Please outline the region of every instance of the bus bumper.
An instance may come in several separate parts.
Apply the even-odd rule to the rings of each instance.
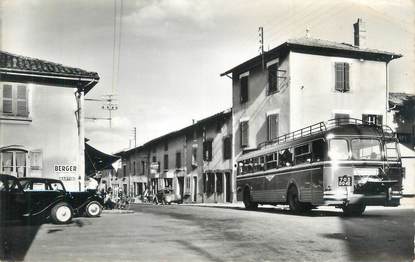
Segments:
[[[383,194],[370,195],[368,194],[340,193],[338,192],[325,192],[323,198],[324,205],[335,206],[341,206],[351,204],[364,204],[368,206],[400,206],[400,200],[402,197],[402,193],[399,191],[390,191]]]

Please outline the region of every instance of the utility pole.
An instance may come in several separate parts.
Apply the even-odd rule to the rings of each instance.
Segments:
[[[134,142],[134,147],[137,147],[137,143],[135,142],[137,142],[136,135],[137,134],[136,130],[137,132],[136,127],[133,128]]]
[[[104,102],[104,104],[100,107],[104,110],[107,110],[109,115],[109,117],[108,118],[94,117],[85,117],[85,119],[94,120],[108,120],[109,122],[109,126],[111,129],[112,125],[112,111],[116,110],[118,109],[118,105],[113,101],[116,101],[113,94],[108,94],[110,95],[104,95],[102,99],[85,99],[85,101],[91,101],[100,102]]]
[[[259,51],[262,57],[262,66],[263,70],[265,68],[264,53],[264,38],[263,27],[261,26],[258,31],[259,33]]]

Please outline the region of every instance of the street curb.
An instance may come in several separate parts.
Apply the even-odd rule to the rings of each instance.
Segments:
[[[114,209],[110,210],[103,210],[102,213],[105,214],[125,214],[134,213],[134,211],[132,210],[123,210],[117,209]]]

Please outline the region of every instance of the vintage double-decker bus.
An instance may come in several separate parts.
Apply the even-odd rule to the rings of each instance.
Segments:
[[[402,179],[404,174],[397,145],[398,141],[389,127],[370,124],[357,119],[333,119],[326,122],[321,122],[305,128],[280,136],[274,140],[259,145],[259,149],[246,153],[237,159],[237,197],[239,201],[243,201],[246,208],[251,209],[257,208],[258,204],[288,204],[291,210],[295,212],[302,212],[310,210],[316,206],[327,205],[342,208],[345,215],[361,215],[367,206],[399,206],[402,193]]]

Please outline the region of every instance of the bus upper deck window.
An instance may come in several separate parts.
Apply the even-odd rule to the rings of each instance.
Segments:
[[[333,139],[331,140],[330,141],[330,148],[328,154],[331,160],[345,160],[349,158],[349,152],[348,147],[347,140],[343,139]]]
[[[351,143],[352,151],[352,155],[353,159],[358,160],[381,160],[381,156],[380,141],[376,139],[369,139],[363,138],[365,139],[353,139]]]

